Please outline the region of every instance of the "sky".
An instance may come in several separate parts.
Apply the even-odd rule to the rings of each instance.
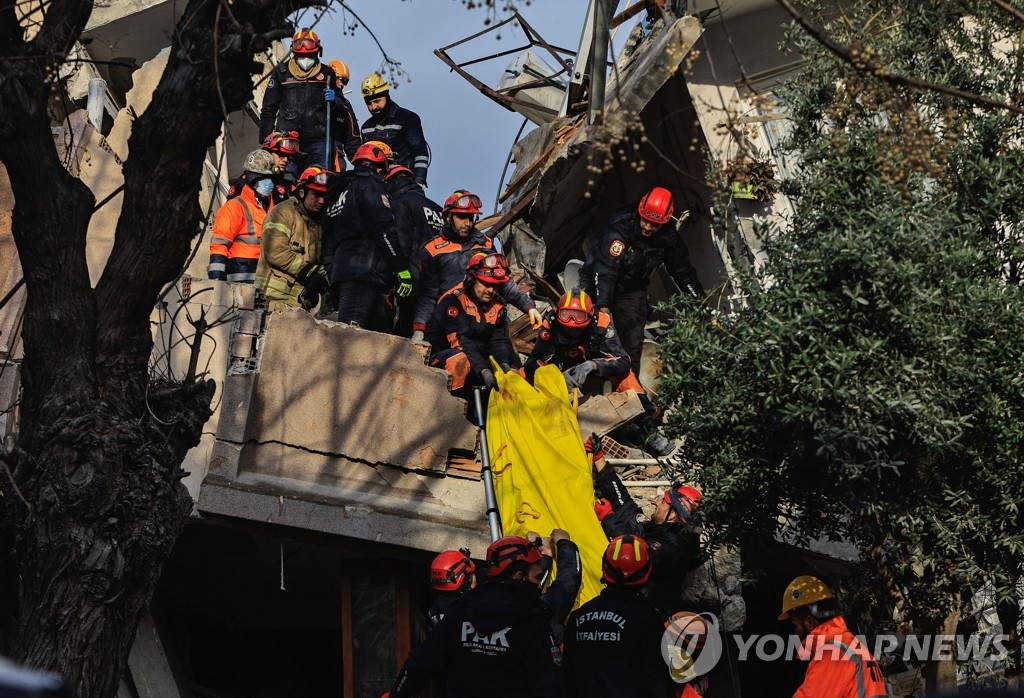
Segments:
[[[503,167],[524,118],[486,98],[433,54],[433,50],[455,42],[487,28],[484,23],[488,16],[486,9],[467,9],[463,0],[345,0],[354,13],[372,30],[388,55],[399,62],[410,81],[402,77],[398,88],[392,87],[391,96],[401,106],[419,114],[432,155],[426,194],[440,204],[453,190],[466,188],[481,196],[486,211],[494,210]],[[349,64],[351,75],[348,97],[361,124],[369,116],[358,89],[363,77],[382,68],[383,55],[364,26],[350,27],[357,23],[351,14],[338,9],[320,19],[315,28],[324,48],[323,60],[339,59]],[[516,2],[524,19],[552,45],[576,51],[589,0],[531,0],[529,5],[522,0]],[[500,41],[486,35],[459,50],[456,60],[481,57],[527,45],[524,36],[506,31]],[[481,80],[496,88],[500,75],[514,55],[469,68]],[[296,21],[301,26],[311,22],[311,13]],[[510,180],[515,165],[511,164],[503,182]],[[530,122],[523,134],[535,127]]]

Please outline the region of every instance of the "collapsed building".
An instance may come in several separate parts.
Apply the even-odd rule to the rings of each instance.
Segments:
[[[183,274],[155,310],[154,372],[173,378],[197,371],[217,380],[216,408],[200,443],[182,465],[195,508],[138,634],[120,696],[381,695],[406,655],[425,632],[419,611],[427,606],[427,565],[437,551],[467,545],[478,557],[488,544],[476,429],[466,417],[466,403],[449,395],[447,373],[427,367],[419,347],[404,339],[315,319],[303,311],[265,314],[251,287],[209,281],[205,238]],[[464,41],[438,50],[438,55],[489,98],[524,115],[534,126],[513,148],[515,167],[501,196],[503,209],[489,230],[501,238],[517,273],[539,298],[550,299],[573,284],[581,260],[613,209],[657,185],[668,187],[688,214],[678,230],[713,304],[724,309],[741,302],[728,283],[735,269],[762,261],[757,223],[787,213],[784,197],[767,199],[726,182],[727,227],[713,225],[712,209],[723,205],[705,161],[706,152],[722,164],[766,157],[781,174],[788,165],[772,148],[784,134],[785,120],[770,102],[773,85],[800,66],[777,49],[785,17],[772,0],[647,2],[614,15],[592,1],[575,54],[555,50],[518,14],[530,44],[516,52],[501,84],[493,87],[450,56]],[[95,282],[110,250],[132,115],[145,109],[162,69],[179,5],[118,0],[94,11],[76,62],[61,76],[67,99],[55,122],[55,140],[70,151],[69,167],[102,202],[89,231],[89,268]],[[687,597],[720,615],[725,629],[775,633],[780,592],[796,568],[838,578],[852,571],[858,553],[848,547],[820,545],[809,551],[780,542],[777,549],[720,555],[688,580]],[[0,253],[6,261],[0,293],[12,299],[0,312],[0,396],[9,402],[18,391],[19,322],[24,296],[10,230],[10,186],[0,180]],[[204,173],[202,206],[215,212],[256,133],[260,85],[246,110],[232,115]],[[641,412],[635,397],[611,395],[581,407],[581,431],[607,434]],[[609,454],[625,466],[634,495],[649,500],[672,470],[623,445]],[[778,666],[751,663],[731,667],[708,695],[739,695],[744,687],[784,686]],[[617,26],[644,12],[608,71],[588,68],[607,51],[593,27]],[[651,345],[641,374],[645,384],[657,390],[656,345]],[[670,277],[659,271],[651,295],[664,300],[674,292]],[[517,347],[527,352],[531,338],[526,320],[512,324]],[[759,585],[741,590],[739,580],[747,567],[766,573]],[[4,434],[17,428],[7,412],[0,419]],[[284,53],[265,57],[273,65]]]

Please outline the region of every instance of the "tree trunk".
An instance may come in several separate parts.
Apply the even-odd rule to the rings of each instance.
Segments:
[[[955,695],[957,691],[956,660],[955,648],[950,659],[930,660],[924,663],[922,671],[925,681],[926,695]],[[939,626],[934,629],[934,635],[942,635],[951,636],[955,635],[960,618],[960,609],[956,608],[949,614]]]
[[[8,171],[16,204],[11,224],[27,286],[23,340],[24,354],[18,448],[0,454],[0,635],[0,652],[26,664],[60,673],[74,685],[81,698],[111,698],[123,672],[138,623],[191,505],[179,468],[187,450],[198,443],[214,390],[212,381],[153,386],[147,369],[152,347],[150,315],[162,287],[180,274],[194,239],[204,229],[198,204],[202,165],[227,116],[252,96],[253,54],[266,48],[269,39],[291,34],[285,17],[311,2],[304,0],[190,0],[174,33],[167,67],[146,111],[134,121],[124,168],[124,198],[111,255],[94,291],[86,263],[86,235],[95,202],[90,191],[67,171],[54,146],[47,107],[61,64],[88,22],[92,0],[52,0],[43,4],[30,32],[12,4],[0,7],[0,133],[0,159]]]

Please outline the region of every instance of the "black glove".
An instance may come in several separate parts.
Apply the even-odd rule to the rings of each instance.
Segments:
[[[591,433],[591,434],[584,443],[584,449],[586,453],[596,455],[594,456],[603,455],[602,444],[602,438],[595,433]]]
[[[312,294],[318,294],[329,289],[329,282],[325,268],[321,265],[308,263],[296,273],[295,278],[302,286]]]
[[[480,373],[483,384],[486,389],[496,389],[498,386],[496,378],[493,372],[489,369],[485,369]]]

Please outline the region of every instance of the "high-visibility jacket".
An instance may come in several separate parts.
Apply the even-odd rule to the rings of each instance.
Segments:
[[[842,616],[837,616],[822,623],[812,630],[804,642],[803,650],[810,659],[804,681],[794,694],[794,698],[884,698],[889,694],[879,666],[866,647],[856,639],[848,629]]]
[[[238,282],[250,283],[254,281],[257,264],[260,254],[260,236],[267,211],[259,204],[254,189],[244,185],[237,196],[226,201],[216,213],[210,244],[209,278]]]
[[[296,197],[274,207],[264,221],[260,256],[256,274],[256,285],[261,288],[268,299],[281,301],[298,308],[298,297],[304,288],[294,277],[306,264],[319,262],[321,254],[321,226]]]

